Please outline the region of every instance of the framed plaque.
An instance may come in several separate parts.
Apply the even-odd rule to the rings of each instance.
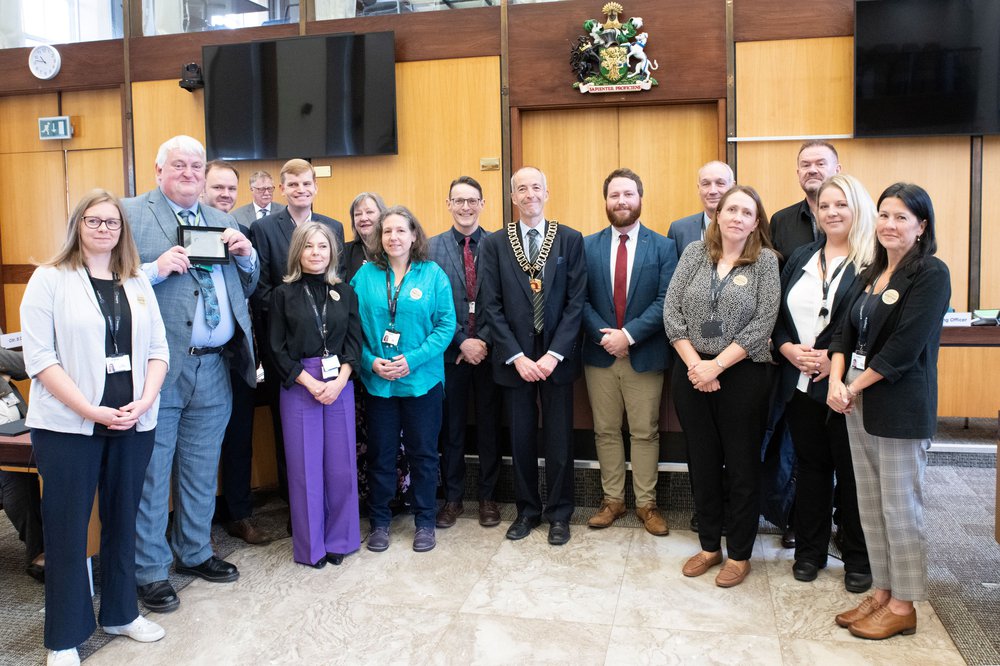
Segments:
[[[228,229],[224,227],[183,226],[178,226],[178,244],[186,249],[188,253],[188,257],[192,264],[228,264],[230,255],[228,246],[223,240],[223,233]]]

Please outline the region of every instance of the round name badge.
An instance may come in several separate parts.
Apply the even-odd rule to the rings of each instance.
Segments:
[[[340,299],[340,294],[334,290],[329,290],[329,294],[332,300],[337,301],[341,300]]]
[[[409,294],[412,300],[419,300],[422,296],[422,291],[418,288],[414,287],[414,288],[410,290]]]
[[[743,275],[737,275],[733,280],[733,284],[741,287],[746,286],[748,282],[748,278]]]
[[[887,305],[891,305],[895,303],[899,300],[899,292],[894,289],[889,289],[883,293],[882,297],[882,301]]]

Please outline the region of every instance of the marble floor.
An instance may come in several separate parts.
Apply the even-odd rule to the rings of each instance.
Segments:
[[[229,559],[239,566],[242,578],[229,586],[195,581],[181,592],[181,609],[171,614],[149,616],[164,626],[168,636],[156,644],[141,644],[119,637],[85,661],[90,666],[205,664],[642,664],[961,664],[965,663],[929,604],[918,604],[918,633],[875,643],[856,639],[833,623],[834,615],[861,600],[843,589],[843,568],[835,559],[813,584],[796,582],[790,574],[791,551],[781,549],[776,535],[758,536],[751,575],[740,587],[726,590],[714,586],[714,571],[692,580],[679,572],[685,559],[698,550],[696,535],[681,528],[661,539],[637,528],[617,527],[595,531],[573,524],[572,541],[561,549],[547,545],[545,526],[518,543],[503,538],[508,523],[484,530],[473,518],[463,518],[451,529],[438,531],[438,548],[422,555],[411,551],[412,519],[406,516],[394,522],[390,550],[377,555],[364,549],[346,558],[342,566],[315,570],[292,563],[290,539],[239,550]]]

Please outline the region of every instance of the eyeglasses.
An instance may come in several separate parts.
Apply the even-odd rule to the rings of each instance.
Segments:
[[[276,188],[273,186],[265,187],[261,187],[251,186],[251,190],[263,193],[273,193]]]
[[[479,198],[453,198],[449,200],[453,205],[460,208],[466,205],[473,207],[477,207],[483,200]]]
[[[90,229],[98,229],[103,223],[109,231],[119,230],[122,224],[122,220],[118,218],[112,218],[104,219],[94,216],[88,216],[82,218],[83,223]]]

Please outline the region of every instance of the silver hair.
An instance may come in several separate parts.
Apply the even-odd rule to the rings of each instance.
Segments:
[[[205,161],[206,155],[205,148],[198,140],[186,135],[177,135],[164,142],[159,148],[156,157],[156,166],[161,168],[165,165],[169,152],[175,150],[182,153],[196,156]]]

